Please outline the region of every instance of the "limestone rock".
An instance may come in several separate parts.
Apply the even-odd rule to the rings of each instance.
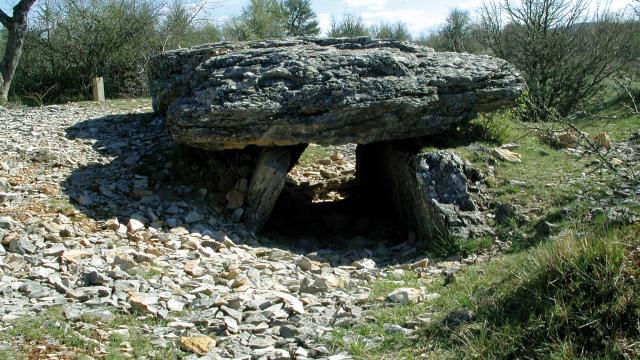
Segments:
[[[371,259],[365,258],[366,259],[361,259],[353,262],[351,266],[355,266],[358,269],[375,269],[376,265],[375,261]]]
[[[301,301],[292,295],[280,292],[275,292],[275,294],[274,295],[283,300],[288,304],[295,313],[300,314],[304,314],[305,312],[303,304]]]
[[[131,233],[134,233],[138,231],[139,230],[144,229],[145,225],[140,221],[136,219],[130,219],[128,222],[127,226],[127,230]]]
[[[213,338],[206,336],[200,336],[196,337],[180,337],[179,342],[182,349],[188,352],[203,356],[207,354],[211,348],[215,347],[216,342]]]
[[[241,149],[248,145],[279,146],[312,143],[324,145],[350,143],[367,143],[435,134],[475,117],[478,112],[490,111],[514,102],[525,88],[524,81],[513,66],[502,60],[480,55],[435,52],[431,49],[403,42],[376,40],[365,37],[350,39],[295,39],[237,43],[224,42],[164,53],[152,58],[148,72],[154,110],[166,116],[169,130],[178,142],[210,150]]]
[[[5,229],[10,230],[13,228],[14,224],[14,223],[11,217],[7,216],[0,216],[0,229]]]
[[[471,196],[468,189],[470,182],[466,175],[469,169],[463,160],[456,154],[441,150],[433,153],[413,154],[397,149],[390,143],[381,143],[358,146],[358,177],[362,188],[368,198],[380,198],[391,206],[392,213],[402,230],[408,233],[413,232],[417,237],[416,247],[421,248],[435,248],[440,245],[449,246],[450,239],[468,239],[486,235],[492,232]]]
[[[421,302],[424,298],[424,290],[415,288],[398,288],[389,294],[387,297],[388,300],[394,303],[398,303],[403,305],[413,303],[411,304],[415,304]]]
[[[226,195],[227,205],[228,209],[233,210],[240,208],[243,206],[246,194],[245,193],[235,189],[231,189]]]
[[[188,223],[193,223],[198,222],[204,220],[204,216],[196,211],[190,211],[185,217],[185,221]]]
[[[34,253],[37,249],[35,245],[25,238],[21,237],[17,237],[12,240],[9,244],[9,252],[21,254],[25,254]]]
[[[578,145],[578,139],[576,135],[570,132],[565,132],[560,134],[559,134],[557,138],[557,143],[560,147],[565,148],[576,148]]]
[[[311,271],[314,265],[312,261],[306,257],[302,256],[296,261],[296,265],[301,269],[304,271]]]
[[[110,283],[112,280],[111,278],[103,274],[97,270],[95,269],[90,269],[84,273],[84,279],[86,284],[89,285],[102,285]]]
[[[516,153],[504,148],[496,148],[492,149],[491,154],[496,158],[500,160],[509,162],[514,163],[519,163],[521,162],[521,158],[520,154]]]
[[[184,271],[188,274],[192,276],[199,276],[203,275],[206,271],[201,267],[199,266],[200,262],[199,260],[187,260],[184,266]]]
[[[130,296],[128,301],[132,308],[143,313],[147,313],[149,314],[156,315],[158,312],[157,304],[159,299],[157,296],[151,294],[143,293],[132,293]]]

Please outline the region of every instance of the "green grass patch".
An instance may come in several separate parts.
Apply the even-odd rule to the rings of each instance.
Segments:
[[[493,238],[489,236],[486,236],[478,238],[463,240],[458,240],[457,242],[459,250],[461,256],[465,257],[472,254],[480,253],[491,248],[494,242]]]
[[[126,326],[128,330],[128,336],[116,335],[110,335],[106,342],[98,338],[97,334],[89,330],[74,331],[72,325],[65,318],[62,307],[52,307],[37,315],[20,318],[12,322],[12,327],[0,334],[0,341],[15,344],[15,349],[0,351],[0,359],[16,359],[25,358],[37,345],[55,344],[52,351],[59,348],[90,356],[92,356],[97,347],[95,343],[86,339],[94,339],[98,342],[105,344],[107,353],[104,358],[116,360],[135,358],[149,358],[178,359],[185,355],[173,345],[163,348],[159,348],[153,345],[151,336],[144,331],[146,325],[151,326],[165,326],[167,321],[161,319],[148,317],[139,317],[133,314],[114,314],[113,318],[106,321],[95,317],[83,317],[82,322],[92,324],[105,331],[116,329],[122,326]],[[130,343],[131,349],[130,353],[124,353],[121,348],[123,341]],[[82,333],[86,338],[77,335]]]
[[[84,353],[89,354],[95,349],[95,344],[86,341],[75,334],[70,325],[65,322],[62,307],[54,307],[46,310],[36,316],[31,316],[18,319],[12,322],[12,327],[0,334],[0,340],[10,343],[14,343],[17,338],[25,346],[53,342],[71,349],[81,349]],[[27,353],[32,349],[26,348],[17,349],[13,355],[19,354],[25,358]],[[12,354],[8,351],[1,356],[8,356]]]
[[[143,279],[148,280],[152,279],[152,278],[161,276],[164,273],[162,269],[158,267],[155,267],[151,266],[153,267],[137,268],[133,268],[126,270],[127,273],[132,276],[141,276]]]
[[[55,213],[60,213],[69,216],[75,214],[75,209],[74,205],[70,201],[69,196],[57,196],[55,197],[51,197],[49,201],[49,211]]]
[[[632,226],[614,230],[606,229],[596,230],[585,236],[579,236],[574,232],[555,241],[542,244],[528,252],[512,255],[500,261],[472,270],[459,281],[443,291],[435,306],[441,315],[457,309],[474,311],[475,316],[472,320],[457,327],[445,326],[441,317],[423,331],[422,340],[430,344],[430,358],[443,359],[566,358],[613,359],[640,356],[640,350],[631,345],[640,340],[640,287],[632,274],[638,270],[626,261],[629,241],[637,242],[640,226]]]
[[[403,271],[400,275],[392,274],[381,280],[377,281],[372,284],[372,291],[370,297],[375,298],[382,297],[387,295],[394,290],[398,288],[405,287],[419,287],[424,285],[422,281],[416,276],[415,272],[411,271]]]
[[[617,141],[626,140],[632,135],[640,129],[640,116],[631,116],[625,109],[619,108],[621,109],[606,112],[601,115],[597,115],[590,117],[578,120],[576,124],[584,131],[594,136],[601,132],[606,132],[611,136],[612,140]]]
[[[333,152],[333,147],[326,147],[313,144],[310,144],[305,150],[301,156],[298,162],[298,166],[310,166],[315,164],[319,160],[324,158],[328,158]]]

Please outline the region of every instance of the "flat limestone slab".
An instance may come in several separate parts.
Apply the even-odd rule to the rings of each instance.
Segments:
[[[166,116],[169,130],[178,142],[210,150],[241,149],[249,145],[272,147],[311,143],[330,145],[349,143],[362,144],[436,134],[477,116],[477,112],[487,112],[515,102],[525,88],[524,81],[514,67],[502,60],[487,56],[435,52],[431,49],[401,42],[357,38],[353,39],[300,39],[237,43],[219,43],[161,54],[151,60],[148,71],[154,109]]]

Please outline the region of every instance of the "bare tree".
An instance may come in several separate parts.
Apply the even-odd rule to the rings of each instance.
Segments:
[[[622,15],[612,13],[607,7],[601,8],[595,13],[590,12],[588,0],[490,0],[480,9],[481,27],[479,39],[483,44],[491,49],[495,55],[513,63],[522,71],[528,83],[530,99],[538,109],[554,108],[563,116],[569,114],[585,101],[591,99],[601,90],[605,80],[628,65],[631,55],[636,52],[628,50],[638,43],[633,39],[636,26]]]
[[[7,41],[4,55],[0,67],[0,101],[5,102],[8,100],[8,93],[18,64],[22,53],[24,37],[27,30],[27,15],[31,7],[37,0],[20,0],[13,8],[13,14],[10,16],[0,9],[0,21],[7,31]]]

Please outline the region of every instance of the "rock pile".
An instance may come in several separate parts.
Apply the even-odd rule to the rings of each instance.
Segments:
[[[94,109],[69,105],[17,110],[2,110],[0,118],[5,136],[0,137],[0,185],[7,196],[0,204],[0,332],[9,328],[22,317],[37,314],[50,306],[62,306],[71,334],[96,345],[94,357],[104,356],[106,339],[116,335],[124,339],[120,347],[125,354],[130,345],[125,338],[132,329],[125,325],[119,328],[97,327],[85,319],[98,318],[105,324],[119,313],[130,313],[145,318],[163,318],[167,321],[137,329],[150,338],[156,350],[174,346],[194,354],[205,354],[208,358],[263,359],[315,358],[332,355],[321,339],[336,326],[354,323],[372,304],[367,302],[373,280],[414,270],[426,279],[487,258],[483,256],[445,263],[432,263],[420,256],[412,244],[382,242],[328,247],[324,244],[287,246],[249,233],[211,204],[225,195],[209,191],[204,185],[211,179],[188,176],[185,181],[178,174],[184,171],[170,149],[174,146],[163,121],[148,113],[126,115],[108,108]],[[92,327],[96,338],[88,338],[78,331]],[[207,167],[206,161],[195,174]]]

